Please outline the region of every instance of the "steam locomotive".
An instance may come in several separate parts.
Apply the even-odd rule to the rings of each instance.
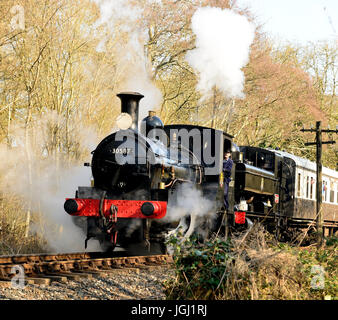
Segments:
[[[223,131],[200,126],[186,125],[163,125],[162,121],[152,112],[138,125],[139,102],[145,96],[134,92],[125,92],[117,95],[121,100],[121,114],[118,118],[117,122],[120,129],[103,139],[92,153],[92,162],[84,165],[91,166],[93,182],[91,187],[78,187],[74,198],[67,198],[64,205],[65,211],[74,218],[75,223],[84,222],[86,230],[85,248],[90,237],[99,240],[105,250],[113,250],[117,245],[128,249],[136,244],[147,250],[155,246],[164,251],[165,236],[178,225],[185,226],[185,232],[189,235],[196,225],[196,220],[192,212],[175,222],[166,219],[182,201],[182,185],[198,190],[203,201],[211,203],[205,217],[214,217],[211,224],[199,224],[211,231],[221,228],[225,232],[231,227],[251,224],[254,219],[262,220],[279,235],[291,228],[303,228],[309,226],[315,218],[314,180],[315,174],[314,164],[306,160],[281,151],[247,146],[238,147],[233,141],[233,137]],[[330,233],[336,232],[338,225],[338,172],[323,167],[323,179],[327,197],[324,201],[324,225]],[[230,207],[224,208],[224,186],[223,159],[225,150],[231,150],[234,164],[232,168],[228,194]]]

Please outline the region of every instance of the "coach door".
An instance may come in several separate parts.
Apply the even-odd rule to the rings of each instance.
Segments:
[[[295,170],[296,166],[295,161],[289,158],[285,157],[281,163],[282,167],[281,170],[280,193],[280,208],[282,215],[293,216],[295,196]]]

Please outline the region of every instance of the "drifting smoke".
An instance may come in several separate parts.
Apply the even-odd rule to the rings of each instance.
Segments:
[[[97,25],[106,23],[110,30],[116,33],[116,28],[127,33],[128,40],[123,38],[113,39],[117,42],[116,59],[119,71],[123,85],[119,86],[119,91],[127,91],[138,92],[146,96],[140,101],[139,118],[140,121],[148,115],[148,111],[153,110],[157,110],[161,104],[162,100],[162,94],[159,89],[155,86],[152,80],[152,72],[150,64],[145,52],[145,44],[147,43],[148,37],[146,30],[142,28],[141,24],[143,12],[142,8],[138,6],[130,0],[92,0],[100,6],[101,18],[97,21]],[[104,50],[104,46],[102,43],[99,50]]]
[[[1,183],[0,188],[2,192],[16,194],[26,205],[26,210],[38,215],[38,219],[30,222],[29,232],[38,234],[46,240],[48,252],[84,252],[84,244],[85,234],[82,229],[74,224],[71,217],[64,210],[63,205],[66,197],[73,197],[78,186],[87,186],[90,182],[91,171],[87,168],[81,167],[69,167],[59,158],[58,165],[53,156],[48,156],[47,153],[41,155],[41,151],[48,142],[44,139],[48,136],[46,132],[53,126],[57,124],[61,117],[51,112],[43,116],[35,125],[40,129],[35,132],[34,138],[30,136],[30,144],[26,145],[24,129],[13,128],[14,133],[12,147],[8,149],[7,145],[0,145],[0,169]],[[80,149],[92,150],[96,135],[94,131],[80,126],[76,129],[79,141],[86,144],[80,146]],[[97,241],[90,241],[87,251],[100,251],[101,249]]]
[[[168,212],[165,219],[172,221],[176,221],[190,213],[192,213],[198,216],[203,216],[211,210],[213,206],[213,202],[203,197],[203,195],[201,191],[195,188],[190,184],[183,184],[178,187],[176,191],[177,195],[177,202],[174,206],[168,207]]]
[[[192,29],[196,37],[196,48],[185,55],[188,62],[199,74],[199,80],[197,88],[202,94],[202,99],[208,98],[211,94],[214,87],[219,88],[228,98],[243,98],[244,78],[244,74],[241,69],[248,63],[250,46],[253,41],[255,33],[255,27],[247,19],[247,18],[228,9],[223,9],[212,7],[206,7],[198,9],[192,18]]]
[[[32,195],[33,203],[39,204],[43,220],[46,224],[39,231],[39,227],[35,226],[34,230],[37,232],[44,232],[46,239],[51,250],[55,252],[72,252],[95,251],[102,251],[98,241],[89,240],[87,249],[84,248],[85,232],[86,229],[83,230],[74,224],[71,217],[64,210],[63,205],[66,197],[75,197],[75,191],[78,186],[90,186],[90,172],[87,168],[79,167],[55,171],[55,167],[46,168],[46,174],[33,184],[33,193]],[[53,184],[58,178],[60,181],[60,185]]]
[[[163,221],[168,222],[181,221],[176,230],[169,233],[174,235],[181,227],[180,231],[184,233],[184,237],[187,238],[195,231],[204,237],[208,234],[204,234],[213,224],[216,217],[214,209],[214,203],[203,196],[202,192],[190,184],[181,184],[175,191],[176,195],[176,200],[174,204],[173,203],[169,204],[167,213]],[[190,225],[186,225],[184,217],[190,216]],[[208,228],[203,227],[204,223],[208,223]]]
[[[127,66],[126,69],[127,74],[130,75],[127,81],[124,86],[124,91],[135,91],[140,93],[144,95],[144,98],[140,100],[139,115],[139,122],[147,116],[148,116],[148,111],[154,111],[158,109],[161,104],[162,100],[162,94],[158,88],[153,84],[150,77],[151,71],[146,57],[144,53],[143,47],[140,41],[141,37],[135,34],[128,45],[129,49],[128,50],[129,54],[125,56],[125,60],[120,60]]]

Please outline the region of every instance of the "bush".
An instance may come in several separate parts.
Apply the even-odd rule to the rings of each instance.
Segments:
[[[165,288],[168,299],[209,299],[220,300],[257,299],[261,300],[272,299],[321,299],[330,295],[333,300],[337,291],[337,268],[336,261],[337,243],[322,250],[316,250],[316,248],[294,248],[286,244],[278,244],[264,229],[260,224],[255,224],[250,230],[237,235],[232,235],[228,241],[218,237],[199,243],[195,238],[182,242],[175,238],[170,239],[170,243],[174,251],[173,255],[176,275],[175,279],[170,280],[165,283]],[[325,274],[321,273],[325,269]]]
[[[41,253],[45,252],[46,242],[43,238],[35,233],[30,232],[26,238],[26,215],[27,211],[23,204],[23,200],[9,194],[6,195],[0,194],[0,255],[26,254],[31,253]],[[33,212],[31,216],[32,223],[38,217]]]

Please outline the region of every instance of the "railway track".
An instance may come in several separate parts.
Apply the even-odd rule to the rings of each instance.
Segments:
[[[95,276],[102,276],[117,271],[134,269],[135,271],[146,268],[149,269],[154,268],[172,263],[172,257],[168,255],[129,256],[114,256],[99,252],[93,252],[89,253],[50,254],[17,255],[11,256],[0,256],[0,286],[10,286],[14,277],[23,279],[24,284],[43,284],[48,285],[54,281],[66,282],[69,280],[77,280],[81,278],[91,278]]]

